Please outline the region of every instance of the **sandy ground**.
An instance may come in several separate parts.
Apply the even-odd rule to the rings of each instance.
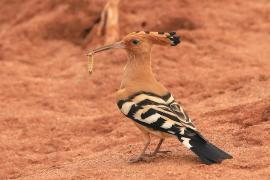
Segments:
[[[87,72],[87,64],[85,55],[87,48],[99,46],[103,40],[93,36],[93,26],[105,2],[104,0],[64,1],[52,1],[30,0],[26,1],[0,0],[0,150],[0,179],[180,179],[270,179],[270,44],[270,0],[221,0],[217,1],[211,0],[174,0],[122,1],[120,17],[122,35],[138,30],[169,31],[176,30],[182,37],[182,44],[174,48],[155,47],[153,51],[153,68],[159,80],[180,100],[198,128],[212,142],[233,155],[235,159],[224,161],[221,165],[203,166],[194,155],[178,143],[177,139],[170,139],[165,142],[161,149],[173,151],[165,155],[160,155],[148,163],[128,164],[128,159],[136,155],[143,148],[140,133],[131,122],[120,114],[114,102],[114,94],[120,83],[126,58],[125,51],[108,52],[96,56],[95,71],[90,78]],[[150,150],[158,141],[154,138]]]

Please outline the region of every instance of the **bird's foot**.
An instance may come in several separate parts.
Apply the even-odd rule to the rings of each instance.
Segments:
[[[171,153],[171,151],[154,151],[154,152],[149,154],[148,156],[151,157],[156,156],[158,153],[163,154]]]
[[[151,157],[145,154],[145,155],[130,159],[128,162],[130,163],[145,162],[149,162],[153,159]]]

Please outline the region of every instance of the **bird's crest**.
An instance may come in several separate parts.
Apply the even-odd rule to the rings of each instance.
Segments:
[[[159,32],[141,31],[137,31],[129,34],[130,35],[141,35],[146,37],[152,41],[153,43],[161,45],[167,45],[168,43],[172,46],[174,46],[178,45],[181,41],[180,42],[180,37],[175,33],[177,32]]]

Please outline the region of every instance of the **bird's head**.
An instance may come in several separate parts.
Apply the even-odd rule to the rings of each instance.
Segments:
[[[163,32],[157,32],[137,31],[139,32],[134,32],[129,34],[122,39],[121,41],[108,45],[95,49],[90,53],[96,53],[107,50],[112,49],[116,49],[121,48],[127,50],[128,53],[134,54],[138,54],[147,53],[151,51],[152,46],[156,44],[158,45],[171,46],[175,46],[180,43],[180,37],[174,32],[165,33]]]

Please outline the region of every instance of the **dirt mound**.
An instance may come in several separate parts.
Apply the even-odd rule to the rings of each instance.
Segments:
[[[127,164],[128,159],[137,154],[142,147],[141,135],[131,122],[120,114],[114,102],[114,93],[119,86],[126,57],[123,51],[109,52],[96,56],[95,69],[92,77],[88,76],[85,56],[87,48],[99,46],[104,39],[96,37],[94,24],[98,22],[100,13],[106,1],[82,0],[51,1],[29,0],[25,2],[2,0],[0,4],[0,39],[0,148],[1,152],[0,163],[0,179],[173,179],[269,179],[270,175],[269,119],[270,115],[270,55],[268,50],[270,46],[270,3],[266,0],[229,1],[225,0],[215,1],[176,0],[166,1],[150,0],[146,2],[122,0],[120,7],[120,22],[121,36],[137,30],[176,31],[183,38],[180,46],[169,48],[156,46],[153,50],[153,68],[158,78],[184,106],[201,132],[211,141],[234,156],[234,159],[226,161],[220,165],[206,166],[201,164],[195,156],[180,145],[178,141],[173,139],[166,140],[162,148],[172,150],[170,154],[159,156],[149,163]],[[154,140],[150,147],[153,149],[158,140]]]

